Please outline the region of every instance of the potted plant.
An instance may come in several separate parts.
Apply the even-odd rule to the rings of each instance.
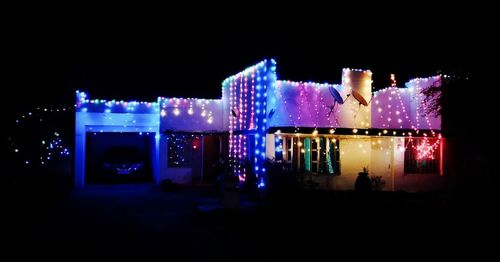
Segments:
[[[358,173],[358,176],[355,182],[355,191],[358,192],[368,192],[372,191],[372,183],[369,177],[368,176],[368,171],[367,167],[363,167],[363,171]]]

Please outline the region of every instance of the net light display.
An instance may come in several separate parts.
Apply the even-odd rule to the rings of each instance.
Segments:
[[[56,118],[60,116],[60,113],[69,113],[73,112],[74,106],[46,106],[33,108],[27,112],[19,115],[14,122],[13,128],[13,132],[9,134],[8,141],[10,149],[21,162],[26,166],[32,167],[33,165],[45,166],[56,160],[67,159],[71,154],[71,150],[60,128],[55,128],[48,125]],[[40,138],[35,146],[32,142],[27,143],[25,138],[17,137],[18,133],[26,128],[26,125],[35,125]]]
[[[222,86],[229,91],[228,106],[229,110],[229,158],[233,163],[233,171],[238,177],[241,182],[245,181],[248,175],[254,175],[256,179],[258,188],[265,187],[265,178],[266,142],[267,120],[267,91],[276,84],[276,62],[272,59],[266,60],[248,68],[243,71],[224,80]],[[250,148],[254,148],[252,154],[249,153]],[[251,167],[244,163],[252,163]],[[253,145],[248,144],[253,141]]]

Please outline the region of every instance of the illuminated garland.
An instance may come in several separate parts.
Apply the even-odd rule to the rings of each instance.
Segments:
[[[10,150],[17,157],[21,159],[24,165],[32,167],[37,165],[44,166],[48,164],[49,162],[60,159],[66,159],[71,153],[69,147],[65,144],[60,131],[55,131],[53,130],[48,132],[49,134],[47,138],[42,138],[38,144],[39,146],[39,150],[32,150],[37,148],[37,146],[30,144],[25,146],[26,148],[16,141],[15,137],[19,132],[15,132],[10,135],[8,139]],[[56,107],[50,106],[48,107],[38,107],[20,115],[15,121],[15,128],[24,129],[23,125],[31,122],[29,121],[36,121],[33,123],[39,123],[43,125],[45,119],[50,117],[44,114],[55,113],[69,113],[73,112],[74,106],[64,106]],[[39,152],[39,155],[34,155],[28,156],[34,152]],[[35,132],[40,133],[39,127]],[[25,141],[25,139],[21,139],[20,140]]]

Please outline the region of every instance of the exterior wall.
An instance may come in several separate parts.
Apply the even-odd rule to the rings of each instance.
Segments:
[[[343,76],[342,85],[323,84],[308,82],[277,81],[274,89],[268,92],[268,105],[269,111],[274,110],[274,114],[268,119],[268,126],[325,127],[370,128],[371,116],[370,105],[366,106],[360,105],[360,103],[351,96],[349,97],[351,90],[356,90],[369,102],[371,98],[371,72],[367,71],[344,69]],[[336,103],[330,93],[329,88],[334,88],[340,93],[345,102],[344,104]],[[330,115],[331,106],[335,105],[334,109]]]
[[[354,190],[354,184],[359,172],[363,172],[363,167],[370,169],[371,159],[371,142],[369,138],[354,138],[344,137],[339,139],[339,145],[341,153],[340,155],[341,175],[339,176],[334,176],[333,184],[333,188],[339,190]]]
[[[382,186],[382,190],[393,190],[393,179],[394,172],[403,171],[404,158],[397,158],[396,155],[399,151],[393,150],[395,149],[394,145],[398,140],[397,138],[377,137],[371,137],[371,163],[369,171],[369,176],[372,177],[376,176],[380,176],[385,183],[386,184]],[[405,154],[400,154],[403,156]]]
[[[227,114],[225,115],[223,99],[195,99],[173,98],[159,98],[161,107],[160,116],[161,121],[160,126],[161,131],[167,130],[178,131],[207,132],[214,131],[228,131],[228,127],[223,120]]]
[[[273,134],[266,134],[266,158],[269,159],[274,159],[275,157],[275,135]]]
[[[440,85],[440,76],[415,79],[406,83],[406,88],[389,87],[375,92],[372,107],[372,127],[377,128],[430,129],[441,130],[441,120],[440,116],[436,117],[432,116],[424,116],[426,106],[423,100],[422,90],[434,85]]]

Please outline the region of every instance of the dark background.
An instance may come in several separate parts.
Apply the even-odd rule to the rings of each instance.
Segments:
[[[170,8],[154,13],[123,13],[118,10],[85,9],[68,12],[25,12],[8,21],[5,32],[6,76],[2,81],[9,98],[2,104],[15,113],[36,105],[57,104],[74,104],[74,90],[87,90],[93,98],[155,100],[157,96],[204,97],[211,98],[221,97],[221,82],[227,77],[265,58],[276,58],[278,79],[340,83],[341,69],[345,67],[373,70],[375,90],[389,85],[389,75],[394,72],[400,87],[410,78],[434,75],[440,70],[455,72],[469,72],[469,61],[483,48],[472,48],[471,43],[478,42],[477,34],[462,8],[455,6],[417,6],[400,10],[376,5],[378,11],[353,7],[305,7],[292,11],[250,5],[249,7],[235,10],[220,10],[218,6],[212,6],[210,10],[199,11],[188,9],[179,10]]]

